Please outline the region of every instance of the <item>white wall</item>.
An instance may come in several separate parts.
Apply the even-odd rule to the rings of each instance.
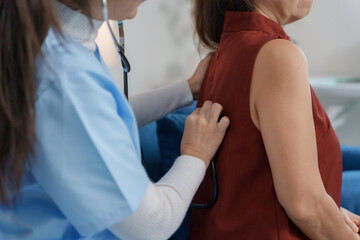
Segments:
[[[301,49],[304,51],[308,59],[310,74],[320,76],[336,75],[347,76],[360,76],[360,0],[315,0],[312,11],[309,16],[302,20],[286,27],[286,30],[290,37],[296,40]]]

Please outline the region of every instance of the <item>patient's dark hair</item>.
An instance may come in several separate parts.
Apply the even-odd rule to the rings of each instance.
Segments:
[[[195,23],[195,29],[199,37],[201,43],[205,46],[211,49],[216,49],[220,39],[223,28],[224,20],[226,11],[254,11],[254,4],[253,0],[194,0],[194,8],[193,12]]]
[[[36,91],[35,68],[35,58],[40,55],[42,43],[45,39],[50,28],[57,30],[59,29],[53,9],[53,0],[0,0],[0,202],[6,205],[10,203],[8,199],[10,193],[14,193],[20,188],[25,166],[30,163],[29,158],[34,150],[34,145],[36,141],[35,128],[35,97]],[[88,0],[64,0],[61,2],[74,4],[72,6],[77,7],[85,13],[90,13]]]

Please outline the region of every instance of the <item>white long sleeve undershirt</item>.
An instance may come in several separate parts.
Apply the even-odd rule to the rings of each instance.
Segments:
[[[174,165],[169,171],[161,180],[154,184],[150,184],[144,197],[137,210],[132,214],[119,223],[114,225],[110,229],[115,235],[121,239],[132,240],[138,240],[142,239],[151,240],[157,240],[168,239],[177,229],[180,225],[184,217],[192,199],[205,174],[205,164],[199,159],[189,156],[181,156],[175,161]]]

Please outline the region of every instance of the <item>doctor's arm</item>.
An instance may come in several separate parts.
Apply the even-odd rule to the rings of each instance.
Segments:
[[[81,236],[92,236],[109,228],[122,239],[166,239],[178,228],[186,212],[192,198],[204,175],[207,167],[222,141],[230,120],[224,117],[218,122],[222,107],[207,101],[202,108],[196,110],[187,118],[181,146],[181,154],[168,174],[155,184],[150,182],[141,164],[136,127],[133,123],[126,106],[120,106],[121,102],[117,101],[117,88],[101,72],[77,70],[69,72],[60,72],[38,96],[36,104],[36,133],[38,140],[35,159],[32,163],[31,173],[61,212]]]
[[[171,112],[181,107],[191,104],[196,98],[201,86],[202,81],[212,56],[212,54],[210,54],[201,61],[192,77],[186,81],[177,82],[168,86],[144,93],[132,96],[129,97],[130,103],[136,117],[138,126],[141,127],[151,122],[159,119]]]
[[[228,118],[223,116],[219,122],[217,122],[222,111],[222,106],[218,104],[213,104],[209,101],[206,101],[201,109],[196,109],[186,120],[184,133],[181,145],[181,155],[175,162],[173,166],[165,176],[161,180],[154,184],[150,183],[141,203],[135,212],[120,222],[109,228],[115,235],[121,239],[140,239],[155,240],[168,239],[177,229],[180,225],[184,217],[192,199],[205,174],[205,171],[221,143],[226,130],[230,123]]]
[[[276,193],[280,203],[284,208],[290,219],[311,239],[360,239],[346,224],[337,205],[326,191],[321,178],[318,165],[316,136],[312,112],[312,106],[307,71],[306,59],[300,50],[290,42],[283,40],[273,40],[265,45],[261,50],[256,60],[255,64],[251,94],[251,98],[254,102],[255,110],[252,117],[262,135],[272,172]]]

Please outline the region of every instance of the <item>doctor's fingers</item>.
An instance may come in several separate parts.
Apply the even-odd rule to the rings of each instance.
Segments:
[[[223,117],[222,117],[218,124],[218,128],[222,130],[225,135],[225,132],[229,126],[230,125],[230,121],[229,117],[225,116]]]
[[[212,102],[208,100],[209,101],[205,101],[205,102],[201,108],[200,111],[199,115],[202,117],[205,117],[203,118],[208,119],[210,115],[211,107],[212,109],[213,104]]]
[[[196,108],[192,113],[192,115],[199,115],[200,113],[200,108]]]
[[[201,60],[199,64],[199,67],[203,67],[205,68],[204,70],[206,71],[209,64],[214,54],[214,52],[209,52],[211,53],[208,53],[206,57]]]
[[[210,116],[210,122],[213,123],[218,123],[219,119],[220,116],[223,110],[223,106],[218,103],[214,103],[211,108],[209,118]]]

